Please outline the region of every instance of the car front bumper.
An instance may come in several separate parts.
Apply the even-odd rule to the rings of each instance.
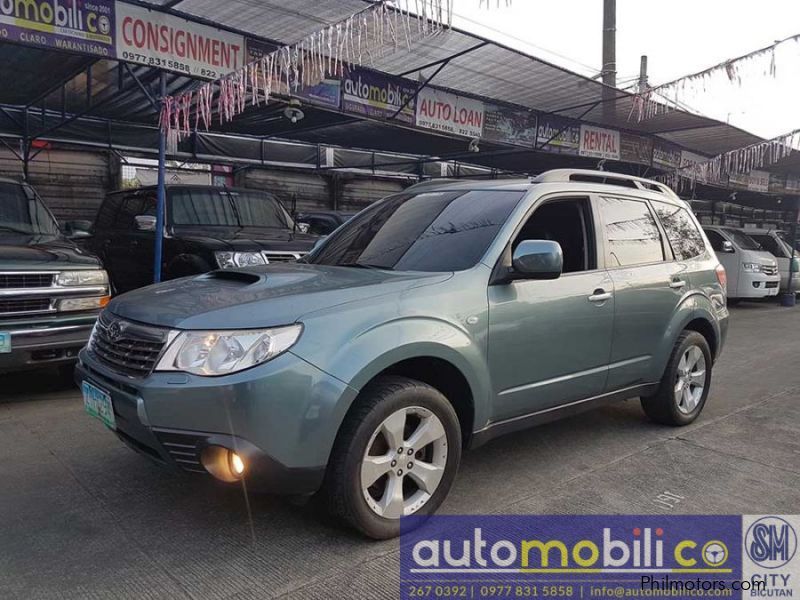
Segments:
[[[0,323],[0,330],[11,334],[11,353],[0,354],[0,371],[13,371],[68,363],[76,361],[79,352],[87,343],[97,315],[74,317],[66,319],[9,323]]]
[[[738,284],[736,292],[735,298],[760,298],[778,296],[780,289],[781,279],[780,274],[770,275],[740,271]]]
[[[118,437],[136,451],[165,466],[191,472],[208,474],[201,461],[202,452],[209,446],[220,446],[238,453],[246,463],[245,479],[249,489],[278,494],[307,494],[319,490],[338,428],[356,392],[341,382],[291,354],[286,353],[258,367],[229,376],[217,377],[201,377],[180,373],[153,373],[146,378],[138,379],[116,373],[97,360],[90,351],[84,350],[76,370],[76,381],[80,386],[85,381],[108,393],[112,400]]]

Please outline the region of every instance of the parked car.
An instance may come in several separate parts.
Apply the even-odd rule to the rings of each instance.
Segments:
[[[756,241],[742,230],[730,227],[718,226],[704,226],[705,232],[720,261],[726,270],[728,278],[728,302],[733,305],[744,299],[756,299],[779,295],[780,279],[776,258],[761,248]]]
[[[88,409],[133,448],[163,464],[272,492],[307,495],[321,490],[332,512],[375,539],[398,535],[400,516],[435,512],[453,483],[463,448],[476,447],[497,436],[616,400],[639,396],[645,412],[656,422],[677,426],[694,422],[707,401],[713,366],[726,338],[725,273],[687,205],[660,183],[600,172],[559,170],[531,180],[440,185],[418,193],[400,193],[373,204],[337,230],[301,262],[215,272],[115,297],[102,315],[76,372]]]
[[[308,233],[321,236],[325,236],[329,235],[339,227],[353,217],[356,213],[336,211],[312,211],[298,213],[295,220],[308,226]]]
[[[318,238],[301,232],[288,212],[272,194],[251,190],[192,185],[173,185],[167,187],[162,273],[163,280],[203,273],[219,268],[225,269],[292,261],[304,256],[311,249]],[[139,189],[118,191],[108,195],[101,206],[91,232],[89,248],[101,258],[109,271],[115,293],[122,293],[153,283],[154,248],[156,221],[156,187],[144,187]]]
[[[780,289],[784,292],[789,292],[790,270],[793,281],[792,290],[796,293],[800,292],[800,256],[785,240],[781,231],[766,229],[748,229],[744,231],[752,238],[765,250],[773,255],[777,260],[777,265],[781,280]]]
[[[99,311],[109,300],[107,275],[97,258],[85,252],[63,234],[53,216],[31,185],[4,178],[0,180],[0,372],[46,366],[60,366],[71,372],[79,351],[86,343]]]

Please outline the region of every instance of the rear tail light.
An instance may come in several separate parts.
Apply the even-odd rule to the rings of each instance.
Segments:
[[[727,294],[727,276],[725,268],[720,263],[715,270],[717,278],[720,284],[723,289],[723,292]]]

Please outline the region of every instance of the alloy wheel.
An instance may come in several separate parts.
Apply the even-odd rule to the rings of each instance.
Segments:
[[[395,519],[415,513],[427,503],[436,491],[444,474],[448,455],[446,432],[440,419],[431,411],[423,407],[413,406],[397,410],[382,422],[371,436],[362,460],[360,473],[362,493],[370,509],[381,518]]]
[[[684,414],[691,414],[697,407],[703,395],[706,383],[706,362],[704,354],[698,346],[693,345],[686,349],[678,365],[674,390],[674,397],[679,411]]]

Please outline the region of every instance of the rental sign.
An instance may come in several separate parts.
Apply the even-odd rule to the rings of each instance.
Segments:
[[[605,159],[620,160],[620,132],[587,125],[581,125],[580,130],[580,140],[579,155],[584,156]]]
[[[474,138],[482,138],[485,116],[485,108],[483,102],[437,90],[425,88],[418,94],[416,112],[416,123],[418,127],[435,130],[440,132]]]
[[[241,68],[245,61],[245,41],[243,36],[185,20],[176,16],[121,2],[116,3],[117,55],[121,60],[178,72],[189,76],[208,79],[215,79]]]

